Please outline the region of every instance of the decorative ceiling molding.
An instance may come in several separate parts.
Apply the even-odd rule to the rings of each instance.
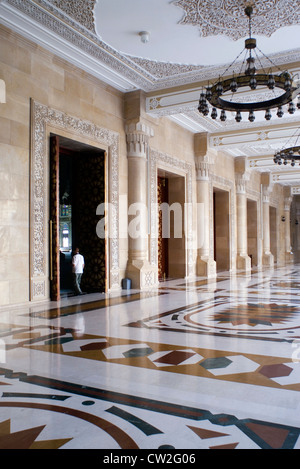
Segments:
[[[144,89],[150,84],[145,75],[143,76],[137,66],[117,51],[102,41],[93,33],[52,5],[44,0],[6,0],[4,4],[0,2],[1,12],[4,24],[14,28],[16,32],[25,33],[28,38],[43,45],[59,56],[72,62],[76,65],[92,74],[101,78],[107,83],[111,84],[122,91],[131,91],[138,88]]]
[[[49,3],[63,12],[83,26],[90,31],[95,32],[94,17],[94,8],[97,0],[75,0],[77,1],[69,0],[35,0],[38,4],[45,5]]]
[[[299,181],[299,175],[300,175],[299,171],[291,170],[285,170],[287,171],[277,172],[273,172],[271,176],[272,182],[275,183],[285,183],[287,186],[288,182],[291,185]]]
[[[262,129],[261,127],[252,129],[244,129],[230,133],[222,132],[211,134],[209,138],[210,146],[215,147],[221,147],[225,146],[232,147],[239,145],[254,145],[255,142],[260,144],[261,148],[267,148],[271,144],[278,144],[282,146],[286,140],[288,140],[295,135],[295,131],[299,125],[295,123],[293,127],[291,124],[285,127],[277,125],[273,127]]]
[[[163,117],[168,116],[172,117],[176,116],[177,121],[190,128],[197,128],[213,133],[218,131],[222,132],[237,131],[242,128],[251,130],[257,126],[248,120],[248,115],[243,116],[243,123],[237,123],[234,118],[235,113],[231,113],[226,121],[222,122],[218,119],[214,120],[203,117],[197,110],[199,98],[199,87],[184,86],[175,91],[169,91],[158,93],[157,92],[149,93],[146,99],[146,111],[153,116],[158,117]],[[284,106],[284,115],[281,119],[281,124],[299,125],[299,114],[297,111],[294,115],[290,115],[287,110],[287,106]],[[267,89],[256,90],[255,97],[256,101],[262,101],[273,97],[273,94]],[[272,114],[272,118],[269,122],[262,118],[257,121],[257,125],[264,129],[274,126],[274,119],[273,119],[276,109]],[[236,101],[243,99],[243,100],[250,103],[254,96],[248,96],[252,93],[243,92],[242,97],[236,97]]]
[[[299,24],[300,20],[299,0],[255,0],[249,1],[245,0],[237,2],[236,0],[225,0],[217,2],[214,0],[175,0],[173,3],[184,10],[184,16],[179,24],[187,24],[199,27],[199,32],[200,36],[205,37],[217,35],[226,35],[235,41],[246,36],[249,30],[249,21],[244,12],[246,6],[250,4],[253,6],[252,29],[252,33],[269,37],[278,29],[287,26]]]
[[[0,2],[2,21],[10,27],[15,27],[15,32],[26,33],[28,38],[41,44],[63,58],[72,61],[76,65],[122,91],[131,91],[135,89],[141,89],[146,92],[212,80],[223,73],[224,65],[205,67],[198,65],[163,63],[122,54],[100,39],[94,31],[93,15],[92,8],[97,0],[80,0],[76,2],[64,0],[6,0]],[[300,49],[295,49],[282,54],[275,54],[270,57],[277,66],[294,63],[300,60]],[[80,16],[80,10],[88,9],[86,13]]]
[[[127,55],[125,56],[134,62],[144,70],[148,72],[157,79],[163,79],[167,77],[180,75],[185,74],[191,72],[197,72],[203,69],[203,66],[180,64],[166,62],[162,62],[140,58],[141,57],[135,57]]]

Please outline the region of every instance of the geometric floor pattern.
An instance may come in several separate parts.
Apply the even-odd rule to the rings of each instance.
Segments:
[[[0,308],[0,449],[70,449],[139,450],[262,449],[300,449],[300,301],[299,266],[292,265],[288,267],[258,272],[246,277],[242,274],[221,273],[214,283],[200,278],[191,281],[180,279],[165,281],[149,292],[128,291],[63,298],[58,303],[48,302],[41,304]]]
[[[183,442],[176,449],[236,449],[293,449],[299,438],[300,428],[291,427],[252,419],[238,419],[235,415],[223,414],[213,414],[205,409],[174,405],[161,401],[149,400],[93,388],[77,386],[71,383],[18,373],[8,370],[0,369],[2,397],[0,403],[1,414],[0,431],[0,449],[71,449],[75,448],[96,449],[104,447],[114,449],[175,449],[172,443],[176,434],[176,440]],[[57,424],[57,433],[53,439],[47,432],[50,412],[52,425]],[[84,424],[89,437],[84,436],[81,429]]]
[[[83,360],[96,361],[146,369],[159,370],[169,373],[174,373],[250,384],[288,389],[300,392],[300,361],[290,358],[277,357],[206,349],[181,347],[167,344],[144,342],[83,334],[78,337],[76,330],[61,328],[51,328],[32,327],[27,331],[23,328],[21,332],[13,327],[2,334],[2,338],[5,338],[7,350],[22,348],[43,351],[47,353],[58,354]]]
[[[300,338],[299,305],[293,301],[285,299],[281,300],[263,300],[259,297],[252,295],[250,300],[246,302],[220,295],[216,298],[209,298],[190,305],[163,312],[156,315],[128,324],[133,327],[143,327],[187,333],[210,335],[237,337],[241,339],[255,340],[292,341]]]

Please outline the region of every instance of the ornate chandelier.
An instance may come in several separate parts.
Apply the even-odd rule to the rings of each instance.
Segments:
[[[295,144],[294,146],[290,146],[286,148],[284,148],[276,152],[274,156],[274,160],[273,160],[275,164],[282,165],[282,164],[286,165],[290,163],[292,167],[295,166],[297,160],[298,161],[300,166],[300,146],[298,143],[298,141],[300,137],[300,129],[299,129],[294,137],[296,137]]]
[[[272,116],[271,109],[277,108],[277,116],[281,118],[284,114],[283,106],[288,104],[288,113],[293,114],[297,110],[293,100],[298,96],[297,108],[300,109],[300,85],[296,83],[293,76],[287,71],[283,71],[276,67],[270,59],[258,49],[261,54],[267,59],[270,64],[270,68],[267,72],[262,65],[260,60],[256,52],[256,39],[251,37],[251,19],[253,8],[249,6],[245,8],[245,13],[249,19],[249,37],[245,41],[245,46],[246,54],[239,74],[234,74],[229,78],[224,78],[220,77],[218,81],[211,86],[209,85],[201,92],[199,102],[198,111],[205,116],[208,116],[210,112],[209,103],[212,107],[211,116],[215,120],[218,116],[217,108],[221,110],[220,119],[223,123],[226,119],[226,111],[236,112],[235,119],[239,123],[242,119],[241,113],[245,112],[249,113],[248,118],[251,123],[255,120],[255,111],[265,111],[265,119],[270,120]],[[259,86],[267,87],[269,90],[273,90],[272,97],[268,100],[253,102],[239,102],[237,99],[233,100],[234,94],[241,88],[248,87],[251,91],[255,90]],[[263,73],[256,73],[254,52],[255,54]],[[225,71],[223,76],[227,74],[237,61],[243,50],[230,66]],[[272,72],[275,66],[278,73]]]

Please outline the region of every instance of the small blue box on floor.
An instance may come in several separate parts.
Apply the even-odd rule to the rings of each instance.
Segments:
[[[123,278],[125,279],[122,279],[122,289],[127,290],[131,289],[131,280],[127,278]]]

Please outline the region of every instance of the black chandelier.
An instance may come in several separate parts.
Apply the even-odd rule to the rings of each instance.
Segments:
[[[300,137],[300,128],[295,136],[296,138],[295,145],[284,148],[276,152],[274,156],[274,160],[273,160],[275,164],[282,165],[282,164],[287,165],[289,162],[292,167],[295,166],[297,160],[298,161],[300,166],[300,146],[298,143],[298,141]]]
[[[269,72],[264,69],[256,52],[256,39],[251,37],[251,18],[253,11],[252,5],[245,8],[245,13],[249,19],[249,38],[245,40],[245,45],[246,55],[241,67],[240,73],[229,78],[220,78],[216,83],[211,86],[209,85],[201,92],[200,96],[198,109],[201,114],[208,116],[210,111],[209,104],[212,106],[211,118],[215,120],[218,116],[217,109],[221,109],[220,120],[224,122],[226,119],[226,111],[236,112],[235,119],[239,123],[242,119],[241,112],[249,112],[248,118],[251,123],[255,120],[255,111],[265,111],[265,119],[270,120],[272,116],[271,109],[277,108],[277,116],[280,117],[284,116],[283,106],[288,104],[288,114],[294,114],[296,107],[293,101],[300,92],[300,85],[296,84],[292,75],[287,71],[282,71],[264,54],[258,49],[261,54],[269,61],[270,65]],[[248,87],[252,90],[256,90],[257,86],[264,86],[271,90],[274,90],[274,97],[265,101],[253,102],[241,102],[233,101],[233,95],[237,92],[239,88]],[[253,53],[255,54],[260,66],[264,73],[256,73],[255,60]],[[241,55],[243,50],[230,66],[224,71],[223,77],[235,63]],[[298,96],[297,108],[300,109],[300,96]],[[272,68],[277,67],[277,74],[274,74]],[[276,97],[275,89],[282,94]],[[228,92],[228,97],[224,96]]]

